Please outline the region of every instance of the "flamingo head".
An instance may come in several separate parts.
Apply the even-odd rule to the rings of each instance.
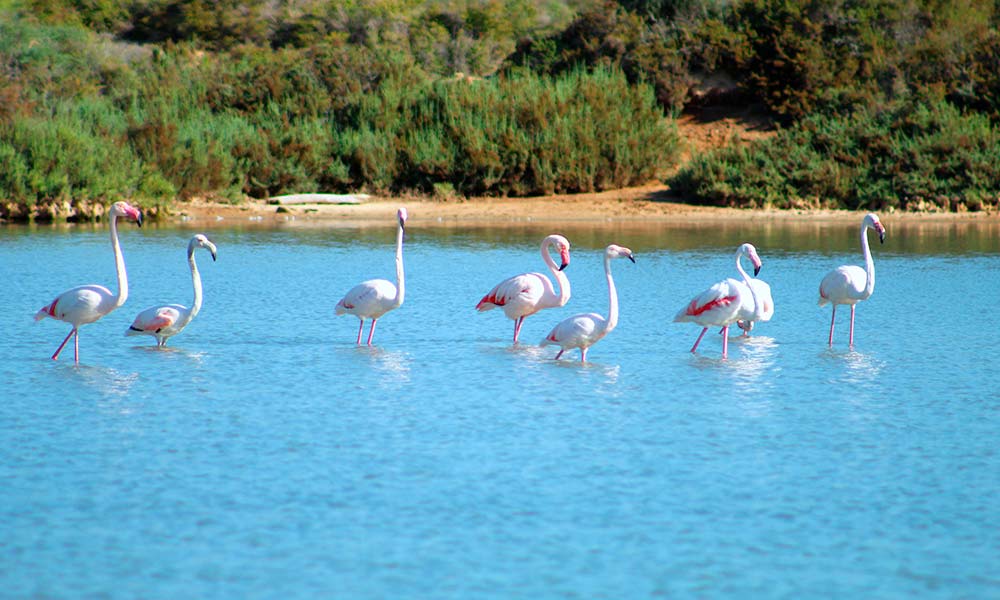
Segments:
[[[628,248],[612,244],[606,248],[606,255],[610,258],[628,258],[633,263],[635,263],[634,253]]]
[[[204,248],[208,250],[212,257],[213,261],[216,261],[217,257],[217,248],[214,243],[209,240],[204,234],[195,234],[189,243],[188,254],[190,257],[196,248]]]
[[[737,261],[740,256],[745,256],[752,262],[754,269],[754,276],[757,276],[762,266],[762,262],[755,247],[749,243],[744,243],[739,248],[737,254]]]
[[[885,227],[881,223],[879,217],[874,213],[868,213],[865,218],[864,222],[865,226],[874,229],[879,234],[880,243],[884,243],[884,240],[886,233]]]
[[[141,227],[143,219],[142,214],[137,208],[124,201],[119,201],[114,203],[109,211],[111,218],[125,217],[136,222],[139,227]]]
[[[570,244],[567,238],[561,235],[554,234],[547,237],[544,242],[545,245],[554,245],[558,249],[560,256],[560,266],[558,270],[561,271],[570,265]]]

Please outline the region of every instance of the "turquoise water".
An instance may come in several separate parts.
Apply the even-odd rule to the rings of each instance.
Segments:
[[[351,286],[369,277],[393,277],[394,223],[372,228],[301,229],[223,228],[206,232],[219,247],[218,263],[198,254],[205,290],[203,313],[164,350],[122,333],[139,310],[160,302],[191,302],[184,252],[193,230],[124,226],[122,238],[132,286],[126,306],[81,332],[81,363],[48,360],[69,326],[31,316],[62,290],[82,283],[115,283],[107,230],[100,228],[0,228],[3,323],[0,354],[4,399],[0,406],[0,594],[6,597],[195,598],[604,598],[1000,597],[1000,470],[994,310],[1000,291],[1000,239],[996,223],[903,226],[884,216],[889,237],[875,252],[877,283],[874,295],[857,309],[856,348],[847,349],[847,310],[841,311],[834,348],[825,345],[830,311],[816,306],[818,281],[834,265],[860,262],[856,226],[743,223],[717,225],[561,227],[573,244],[570,304],[526,319],[521,338],[534,344],[560,319],[577,312],[608,310],[600,253],[609,242],[632,247],[638,263],[613,263],[621,304],[620,327],[590,350],[590,364],[551,360],[557,349],[510,345],[513,326],[499,311],[478,314],[474,304],[502,277],[542,268],[537,246],[549,227],[461,228],[410,224],[406,241],[407,303],[380,320],[372,349],[354,347],[357,319],[333,316],[334,304]],[[733,251],[742,240],[757,244],[778,311],[749,341],[732,340],[727,362],[715,331],[690,355],[698,327],[670,321],[694,293],[733,273]]]

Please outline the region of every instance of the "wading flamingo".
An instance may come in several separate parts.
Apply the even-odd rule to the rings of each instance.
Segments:
[[[754,246],[745,242],[737,249],[735,261],[737,270],[742,277],[742,281],[730,278],[715,284],[694,298],[675,315],[674,322],[693,322],[704,327],[691,350],[693,354],[709,327],[722,327],[723,344],[722,358],[728,358],[728,327],[739,319],[741,306],[745,304],[755,307],[754,313],[758,313],[756,292],[740,262],[741,257],[747,257],[754,266],[754,276],[760,272],[761,261]],[[745,298],[749,293],[750,299]]]
[[[571,295],[571,287],[568,279],[563,271],[570,263],[570,245],[567,239],[561,235],[553,234],[546,237],[541,243],[540,249],[543,260],[556,279],[559,286],[559,294],[555,293],[553,285],[549,278],[538,272],[525,273],[508,278],[499,283],[482,298],[476,306],[477,311],[486,311],[496,307],[501,307],[508,318],[514,320],[514,333],[513,342],[517,345],[523,320],[543,309],[561,307],[567,303]],[[559,252],[561,263],[558,268],[549,253],[549,248],[554,246]]]
[[[741,306],[736,324],[743,332],[743,336],[748,337],[756,322],[768,322],[774,316],[774,304],[770,286],[762,280],[756,278],[748,280],[756,295],[757,302],[752,306],[749,301],[754,297],[748,294],[744,297],[746,301]]]
[[[618,298],[611,272],[610,261],[617,258],[627,258],[635,264],[634,255],[630,249],[612,244],[607,247],[604,254],[604,268],[607,281],[609,297],[609,311],[607,319],[596,313],[582,313],[567,318],[555,326],[541,342],[541,346],[552,344],[559,345],[561,348],[555,357],[557,361],[567,349],[580,348],[581,362],[585,362],[588,349],[614,329],[618,322]]]
[[[150,335],[156,338],[157,346],[166,346],[168,338],[181,332],[193,319],[199,312],[202,305],[202,283],[194,255],[196,248],[203,248],[209,251],[214,262],[217,256],[217,248],[205,235],[197,234],[191,238],[187,248],[187,259],[190,268],[194,293],[191,309],[179,304],[173,304],[157,306],[146,309],[138,314],[130,327],[126,330],[125,335],[131,336],[138,335]]]
[[[74,361],[79,363],[79,326],[95,322],[124,304],[128,296],[128,285],[126,269],[118,237],[117,221],[120,216],[135,221],[141,228],[142,216],[140,211],[126,202],[119,201],[113,204],[108,213],[110,225],[110,234],[115,263],[118,285],[118,292],[114,294],[104,286],[94,284],[76,287],[62,293],[49,304],[38,311],[35,316],[36,321],[48,317],[71,324],[72,329],[51,357],[55,361],[70,338],[74,337]]]
[[[862,250],[865,262],[865,269],[852,265],[844,265],[832,270],[822,279],[819,289],[819,307],[832,302],[832,313],[828,344],[832,347],[837,304],[849,304],[851,312],[849,344],[852,348],[854,344],[854,333],[855,311],[858,302],[868,299],[873,293],[875,282],[874,264],[867,236],[867,229],[873,229],[878,233],[880,243],[884,243],[886,231],[875,213],[867,213],[862,222],[860,232]]]
[[[358,317],[360,321],[356,344],[360,345],[365,318],[371,318],[371,323],[366,345],[371,345],[377,321],[384,314],[403,305],[405,291],[404,282],[404,271],[402,251],[407,213],[406,208],[399,208],[397,212],[398,226],[395,256],[396,284],[384,279],[375,279],[362,282],[351,289],[336,305],[336,315],[352,314]]]

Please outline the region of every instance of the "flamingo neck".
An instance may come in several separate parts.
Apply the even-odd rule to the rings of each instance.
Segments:
[[[541,248],[541,254],[543,259],[550,271],[554,276],[559,287],[559,292],[556,296],[552,298],[550,303],[551,307],[562,307],[567,303],[571,295],[571,288],[568,278],[562,270],[561,272],[548,251],[549,242],[543,241]]]
[[[605,330],[605,334],[609,333],[617,326],[619,314],[618,298],[616,288],[611,272],[611,257],[605,254],[604,265],[608,287],[609,297],[609,310],[607,322]]]
[[[861,240],[861,245],[865,261],[866,278],[866,282],[863,294],[863,299],[866,299],[872,295],[875,284],[875,274],[874,263],[867,235],[868,226],[863,223],[860,234]]]
[[[754,320],[760,320],[763,316],[764,306],[763,308],[763,303],[759,302],[754,286],[752,284],[749,276],[742,266],[740,259],[741,255],[737,253],[736,260],[736,268],[750,292],[754,305]]]
[[[122,306],[126,302],[128,295],[128,282],[127,273],[123,256],[120,245],[117,226],[117,221],[118,217],[116,213],[110,220],[110,233],[113,252],[115,261],[118,289],[112,310]]]
[[[188,258],[192,279],[193,291],[194,295],[192,305],[186,317],[183,321],[185,325],[198,314],[202,305],[203,297],[202,283],[199,271],[197,267],[196,260],[194,254],[195,248],[193,245],[188,248]]]
[[[405,279],[402,250],[404,233],[404,229],[401,223],[397,232],[397,236],[395,256],[395,261],[397,285],[397,295],[393,306],[397,308],[403,304],[405,293]]]

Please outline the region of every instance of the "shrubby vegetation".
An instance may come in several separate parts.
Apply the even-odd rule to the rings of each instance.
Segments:
[[[472,195],[526,195],[600,190],[641,183],[673,171],[681,145],[671,117],[714,103],[757,106],[775,120],[777,136],[760,144],[698,156],[669,182],[692,201],[737,206],[811,206],[973,209],[996,204],[1000,179],[994,167],[1000,109],[1000,4],[952,0],[653,0],[546,2],[539,0],[453,0],[252,1],[169,0],[0,0],[0,215],[29,214],[38,206],[85,204],[128,195],[149,204],[206,195],[231,199],[313,191],[421,192]]]

